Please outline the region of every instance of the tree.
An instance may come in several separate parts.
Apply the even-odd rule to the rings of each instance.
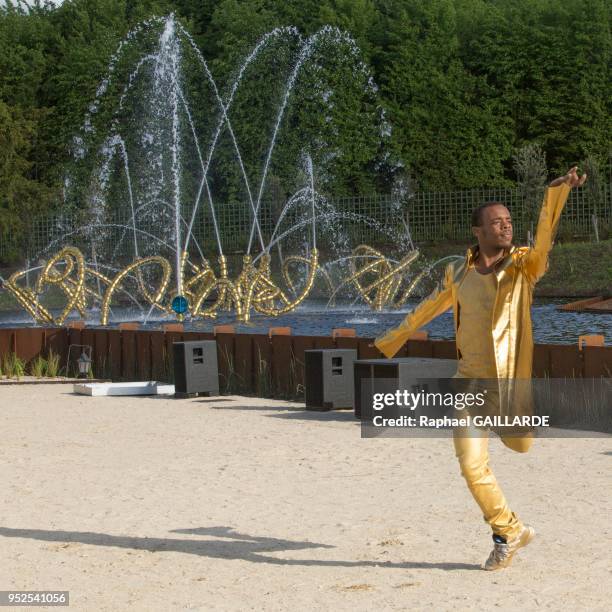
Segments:
[[[10,235],[18,239],[31,220],[44,211],[49,202],[51,194],[49,189],[31,177],[32,162],[27,158],[30,152],[32,136],[35,130],[35,123],[24,117],[19,109],[11,108],[0,100],[0,233],[6,237]]]
[[[390,189],[392,174],[401,166],[416,179],[415,189],[441,190],[510,185],[514,182],[513,151],[537,141],[555,174],[582,159],[607,160],[612,116],[612,98],[608,95],[611,64],[610,3],[603,0],[429,0],[117,0],[67,0],[59,7],[45,0],[6,0],[0,8],[0,96],[7,114],[2,153],[17,177],[2,184],[15,186],[24,179],[55,197],[40,200],[51,210],[65,206],[61,196],[66,169],[72,170],[72,145],[120,41],[140,22],[173,12],[193,38],[226,96],[243,59],[266,32],[295,25],[304,39],[328,24],[348,33],[357,41],[366,72],[354,61],[348,46],[320,43],[308,68],[301,71],[283,121],[272,173],[278,193],[290,193],[299,181],[296,167],[304,149],[309,147],[327,190],[335,195]],[[246,73],[229,116],[244,154],[245,169],[253,184],[261,172],[277,109],[300,42],[296,35],[274,37]],[[228,130],[222,134],[210,179],[223,201],[245,201],[244,187]],[[188,86],[195,120],[206,135],[219,109],[209,102],[210,90],[193,55],[185,60],[185,72],[194,76]],[[136,59],[124,45],[117,76],[105,93],[106,108],[112,108],[121,93],[116,85]],[[96,116],[101,134],[111,118],[101,109]]]
[[[514,168],[516,173],[519,192],[522,198],[526,214],[527,228],[527,243],[533,246],[534,232],[534,226],[540,206],[546,183],[547,175],[546,155],[541,146],[535,142],[519,148],[513,156]]]
[[[599,157],[606,156],[611,125],[611,103],[608,95],[610,76],[610,4],[600,0],[579,0],[569,3],[558,0],[469,0],[457,4],[462,8],[460,15],[461,59],[468,71],[485,79],[490,87],[482,92],[498,114],[508,118],[513,133],[512,144],[515,148],[536,141],[544,148],[552,172],[566,172],[568,164],[575,163],[591,150]]]
[[[594,232],[595,241],[599,243],[599,214],[604,204],[604,200],[605,196],[603,178],[600,169],[600,163],[594,155],[589,154],[584,162],[584,170],[587,174],[588,178],[585,187],[591,209],[591,219]]]
[[[416,0],[388,2],[379,29],[387,33],[383,51],[375,61],[381,71],[380,78],[381,88],[389,109],[399,155],[418,179],[420,188],[440,190],[498,184],[503,181],[503,161],[510,153],[511,132],[504,116],[495,113],[495,108],[482,93],[488,89],[485,80],[466,71],[458,57],[459,44],[454,3],[450,0],[435,0],[425,4]]]

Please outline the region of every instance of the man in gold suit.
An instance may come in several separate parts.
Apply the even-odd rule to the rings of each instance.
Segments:
[[[444,279],[433,293],[416,307],[400,325],[375,340],[376,347],[387,357],[392,357],[416,330],[452,307],[454,316],[458,362],[457,378],[498,379],[499,383],[531,378],[533,347],[530,307],[535,284],[545,272],[560,216],[571,189],[585,183],[586,174],[579,178],[576,166],[564,176],[551,182],[544,197],[533,248],[512,246],[513,231],[510,213],[503,203],[491,202],[478,207],[472,214],[472,230],[478,241],[477,245],[468,250],[465,260],[447,267]],[[455,450],[461,470],[471,492],[493,532],[494,547],[483,568],[495,570],[509,566],[516,551],[529,543],[536,533],[532,527],[524,524],[510,508],[488,464],[488,433],[464,428],[453,431]],[[519,436],[501,436],[503,443],[514,451],[528,452],[533,439],[529,432]]]

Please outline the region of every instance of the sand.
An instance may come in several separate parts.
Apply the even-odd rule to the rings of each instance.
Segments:
[[[3,487],[0,510],[0,589],[69,589],[72,609],[98,611],[149,610],[527,610],[534,609],[609,610],[612,605],[611,505],[612,437],[537,440],[531,452],[523,456],[509,451],[495,438],[490,443],[491,463],[515,512],[535,526],[538,536],[507,571],[488,573],[479,568],[491,549],[490,533],[461,478],[449,439],[360,439],[360,427],[349,412],[306,413],[300,404],[233,396],[213,399],[99,398],[72,395],[70,385],[5,386],[0,389],[0,481]]]

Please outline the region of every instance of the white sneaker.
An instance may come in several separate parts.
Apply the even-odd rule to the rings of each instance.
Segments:
[[[509,542],[497,541],[494,536],[495,545],[493,549],[484,565],[484,569],[490,571],[506,568],[511,564],[513,557],[518,550],[531,542],[535,535],[535,531],[533,527],[526,524],[517,538]]]

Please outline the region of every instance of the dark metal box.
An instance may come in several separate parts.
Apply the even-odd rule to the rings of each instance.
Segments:
[[[374,388],[375,381],[388,381],[391,386],[387,391],[391,392],[395,389],[409,388],[418,383],[419,380],[448,379],[453,377],[457,369],[457,361],[453,359],[419,358],[397,358],[393,359],[376,359],[358,360],[354,362],[354,402],[355,418],[371,418],[371,407],[363,405],[362,394],[366,389],[370,391]]]
[[[357,351],[353,349],[318,349],[318,350],[305,350],[305,395],[306,409],[322,411],[343,408],[352,408],[354,384],[353,373],[353,364],[357,357]]]
[[[214,395],[219,395],[219,382],[216,340],[204,340],[200,341],[173,342],[175,390],[175,397],[192,397],[199,394]]]

